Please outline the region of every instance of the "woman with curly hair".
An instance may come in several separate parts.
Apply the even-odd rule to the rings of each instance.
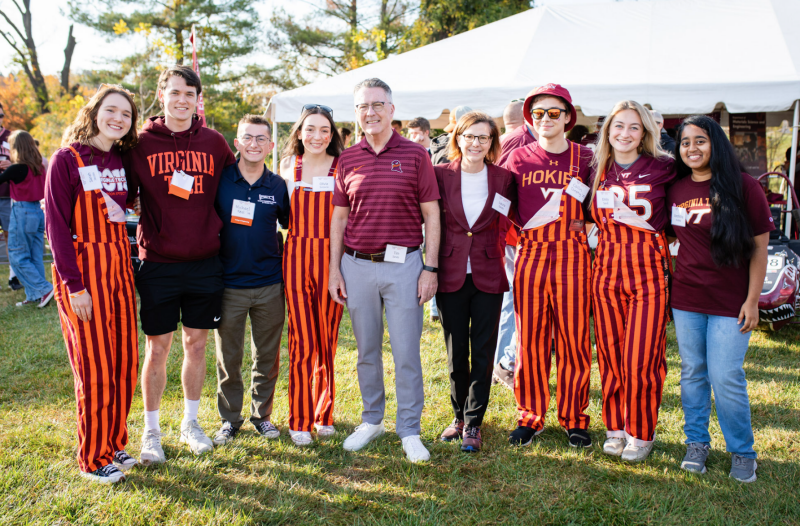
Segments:
[[[51,157],[45,189],[46,230],[54,258],[53,277],[62,329],[74,376],[77,410],[79,448],[77,457],[81,474],[92,481],[108,485],[125,479],[124,472],[138,462],[124,451],[128,441],[127,422],[138,370],[138,340],[134,286],[130,247],[126,231],[125,204],[128,192],[121,153],[137,144],[137,109],[131,94],[121,86],[103,85],[80,111],[74,122],[64,133],[62,147]]]

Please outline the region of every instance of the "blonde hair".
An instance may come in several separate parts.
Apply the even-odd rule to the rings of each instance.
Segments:
[[[617,103],[604,121],[598,135],[597,144],[592,162],[595,174],[592,190],[592,198],[597,190],[602,172],[606,171],[614,160],[613,148],[610,143],[609,132],[614,116],[623,111],[630,110],[636,111],[644,128],[644,134],[637,149],[639,153],[658,159],[673,158],[670,154],[661,149],[660,142],[660,131],[650,111],[634,100],[625,100]]]
[[[42,157],[36,144],[35,139],[26,131],[20,130],[12,133],[9,139],[10,153],[11,161],[18,164],[25,164],[37,176],[43,174],[43,168]]]
[[[501,147],[499,139],[499,130],[493,118],[484,112],[478,111],[471,111],[460,118],[450,136],[448,148],[448,159],[453,160],[461,159],[462,154],[458,142],[458,137],[468,128],[476,124],[485,123],[489,125],[491,137],[491,145],[485,157],[485,161],[489,163],[493,163],[500,157],[501,151]]]

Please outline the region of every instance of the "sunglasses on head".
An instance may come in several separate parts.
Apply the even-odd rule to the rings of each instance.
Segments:
[[[310,111],[315,109],[318,108],[322,110],[332,116],[333,110],[329,107],[324,105],[316,104],[307,104],[303,106],[303,111]]]
[[[536,108],[531,110],[532,117],[536,120],[541,120],[544,116],[546,112],[551,120],[558,120],[562,113],[566,113],[566,110],[561,108],[549,108],[545,109],[541,108]]]

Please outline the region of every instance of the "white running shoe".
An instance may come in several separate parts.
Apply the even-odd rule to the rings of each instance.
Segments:
[[[321,438],[325,438],[333,436],[336,432],[336,431],[333,425],[326,425],[314,424],[317,434],[317,436]]]
[[[289,430],[290,437],[296,446],[306,446],[310,445],[313,441],[312,436],[310,432],[298,431]]]
[[[364,422],[357,426],[352,434],[345,439],[343,447],[346,451],[358,451],[364,447],[376,438],[385,433],[385,428],[383,422],[375,425]]]
[[[413,463],[418,463],[430,460],[430,454],[429,452],[422,443],[419,435],[414,435],[405,437],[402,440],[403,449],[409,461]]]
[[[138,463],[136,459],[127,454],[126,450],[121,450],[114,453],[113,459],[113,463],[115,467],[124,472],[132,468]]]
[[[613,456],[622,456],[622,455],[627,443],[626,439],[621,437],[610,437],[605,440],[603,447],[603,450],[605,454]]]
[[[213,442],[208,438],[196,420],[182,422],[181,429],[180,442],[188,444],[192,452],[196,455],[200,455],[213,450],[214,448]]]
[[[111,484],[126,480],[125,474],[114,466],[113,464],[109,464],[89,473],[81,472],[81,476],[93,482],[104,484]]]
[[[628,442],[624,449],[621,456],[622,460],[630,462],[637,462],[644,461],[649,455],[652,449],[654,441],[645,446],[637,446],[632,443],[634,442]]]
[[[152,430],[146,430],[142,437],[142,445],[140,455],[140,461],[143,466],[149,466],[152,464],[164,463],[166,460],[164,452],[162,448],[161,441],[162,434],[158,431]]]

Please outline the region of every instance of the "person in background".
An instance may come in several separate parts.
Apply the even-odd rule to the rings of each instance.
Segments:
[[[343,148],[329,107],[316,104],[307,104],[290,132],[281,167],[291,194],[291,213],[283,263],[288,310],[289,396],[289,435],[297,446],[307,446],[313,442],[311,431],[316,431],[317,438],[327,438],[335,435],[334,420],[335,382],[334,365],[343,306],[333,300],[328,287],[331,247],[331,216],[333,212],[334,183],[339,158]],[[321,182],[329,185],[320,188]]]
[[[432,139],[430,148],[431,158],[432,165],[446,163],[448,158],[448,147],[450,143],[450,134],[453,130],[458,120],[466,114],[474,110],[470,107],[461,105],[454,108],[449,115],[449,122],[444,129],[445,133]]]
[[[131,94],[120,86],[103,84],[78,114],[63,136],[62,147],[52,156],[45,182],[46,229],[53,256],[53,277],[62,331],[73,375],[77,405],[78,449],[77,457],[81,475],[93,482],[104,484],[115,483],[125,479],[124,472],[137,464],[136,459],[127,454],[128,434],[127,420],[136,386],[139,359],[136,302],[130,244],[127,234],[125,208],[129,190],[121,154],[137,145],[137,107]]]
[[[591,193],[588,199],[592,218],[598,229],[598,241],[592,268],[592,301],[598,365],[602,382],[602,417],[607,430],[603,450],[606,454],[620,457],[627,462],[638,462],[647,459],[653,446],[666,370],[666,331],[669,307],[668,302],[669,249],[664,237],[668,220],[665,189],[675,178],[674,160],[659,147],[659,131],[649,111],[637,102],[628,100],[617,103],[605,120],[599,136],[593,162],[594,174]]]
[[[40,201],[44,198],[45,176],[45,169],[42,157],[31,135],[24,131],[15,131],[9,138],[11,165],[0,174],[0,184],[9,183],[12,203],[8,243],[9,262],[18,272],[17,276],[25,289],[26,299],[15,305],[20,306],[35,304],[40,308],[45,307],[53,297],[55,290],[54,286],[47,281],[43,264],[45,220]]]
[[[3,232],[2,236],[6,244],[6,251],[8,251],[8,245],[11,211],[11,200],[9,182],[0,183],[0,226]],[[11,165],[9,140],[11,131],[4,126],[5,111],[1,103],[0,105],[0,173]],[[23,287],[16,275],[13,265],[9,263],[9,274],[8,285],[13,290],[18,290]]]
[[[285,181],[267,169],[264,160],[272,148],[270,123],[263,116],[246,115],[240,119],[234,145],[239,154],[239,162],[227,166],[222,172],[214,206],[223,224],[220,234],[220,260],[222,264],[224,288],[221,310],[221,321],[215,332],[217,379],[217,407],[223,423],[212,440],[217,447],[234,439],[244,422],[242,415],[244,392],[244,383],[241,375],[247,319],[250,318],[252,359],[250,392],[251,396],[250,420],[259,435],[269,439],[277,438],[280,432],[270,420],[272,411],[275,385],[278,377],[281,335],[285,316],[281,250],[278,240],[277,224],[287,228],[289,213],[289,200]]]
[[[712,388],[719,424],[728,450],[732,455],[730,476],[741,482],[755,482],[757,466],[746,377],[743,365],[752,332],[759,322],[758,302],[766,272],[768,257],[769,232],[775,228],[766,198],[757,181],[744,171],[723,129],[710,117],[697,115],[688,118],[678,127],[679,155],[677,162],[677,182],[668,189],[666,202],[672,205],[671,227],[680,243],[672,290],[671,302],[681,361],[681,402],[684,410],[687,451],[681,465],[684,470],[705,474],[711,439],[708,428],[711,412]]]
[[[431,153],[431,140],[430,135],[431,129],[430,122],[425,117],[417,117],[409,122],[407,127],[408,133],[408,139],[423,146],[428,152],[430,156]]]
[[[439,193],[433,168],[424,148],[400,136],[389,126],[395,110],[390,87],[380,79],[372,78],[358,83],[354,90],[355,108],[360,127],[366,131],[366,140],[343,152],[339,160],[333,201],[334,209],[331,221],[331,250],[329,280],[330,296],[339,303],[347,305],[358,350],[358,377],[363,406],[362,422],[342,445],[346,451],[358,451],[384,433],[385,391],[382,355],[385,311],[396,375],[397,431],[408,459],[415,463],[429,460],[430,455],[420,439],[420,423],[424,401],[424,389],[420,350],[423,321],[423,306],[436,293],[440,231],[438,199]],[[421,225],[424,221],[427,251],[425,264],[419,250],[422,239]]]
[[[650,110],[652,115],[656,122],[659,129],[660,139],[659,138],[661,149],[674,155],[675,153],[676,142],[667,132],[664,128],[664,118],[657,110]]]
[[[511,153],[517,149],[523,147],[536,141],[538,136],[534,127],[526,123],[523,113],[524,100],[517,99],[509,104],[504,111],[504,122],[508,122],[513,129],[505,134],[501,137],[501,154],[497,161],[498,166],[504,167]],[[508,121],[506,121],[506,114],[508,114]]]
[[[343,149],[345,149],[351,146],[351,142],[353,138],[353,131],[348,128],[343,127],[340,131],[340,135],[342,139]]]
[[[567,139],[571,141],[576,143],[580,143],[585,135],[586,136],[589,132],[589,129],[583,125],[577,125],[567,133]]]
[[[503,295],[508,286],[501,256],[505,245],[502,230],[516,190],[513,174],[493,164],[500,152],[499,131],[493,119],[485,113],[472,111],[461,118],[452,132],[450,150],[451,163],[434,167],[439,189],[442,231],[439,255],[439,286],[436,294],[447,353],[450,382],[451,402],[455,416],[451,425],[445,429],[440,438],[443,442],[462,440],[462,452],[478,452],[482,447],[481,425],[489,402],[493,359],[496,346]],[[492,207],[498,196],[506,200],[505,214]]]
[[[398,120],[394,120],[391,122],[391,126],[398,134],[402,135],[402,130],[403,128],[402,121]]]
[[[522,110],[524,99],[514,99],[506,106],[503,113],[504,131],[500,138],[501,145],[509,135],[516,129],[526,125],[523,115]]]
[[[584,135],[580,142],[581,145],[589,147],[593,152],[595,148],[599,135],[599,133],[604,123],[605,116],[600,116],[595,124],[595,131],[591,133]]]

